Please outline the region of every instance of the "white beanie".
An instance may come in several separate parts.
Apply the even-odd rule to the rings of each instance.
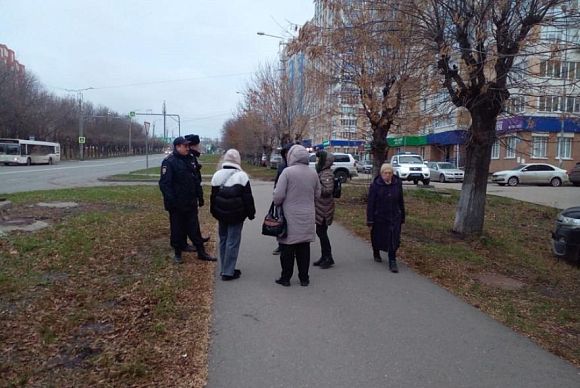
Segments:
[[[239,152],[235,149],[230,149],[224,154],[223,159],[222,166],[225,165],[229,165],[241,169],[241,158]]]

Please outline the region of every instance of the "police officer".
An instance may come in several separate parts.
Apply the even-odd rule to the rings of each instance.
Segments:
[[[189,143],[189,160],[192,167],[197,174],[200,183],[199,190],[198,201],[199,207],[204,207],[204,200],[203,189],[201,185],[202,177],[201,170],[202,166],[199,162],[198,158],[199,158],[201,154],[200,149],[200,139],[198,135],[191,134],[184,137]],[[197,235],[204,243],[209,241],[209,237],[202,237],[198,221]],[[187,250],[190,250],[190,246],[188,246]]]
[[[175,252],[175,263],[182,263],[182,252],[187,248],[186,239],[188,235],[197,250],[198,259],[209,261],[217,261],[206,252],[202,241],[197,234],[199,227],[198,214],[198,204],[201,185],[197,173],[192,167],[189,161],[189,143],[184,137],[178,137],[173,142],[174,148],[173,153],[164,159],[161,166],[161,174],[159,182],[160,189],[163,195],[165,209],[169,212],[171,233],[170,242]]]

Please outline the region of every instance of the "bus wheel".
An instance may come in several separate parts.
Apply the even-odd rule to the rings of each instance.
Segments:
[[[27,166],[29,166],[33,163],[31,163],[31,158],[27,158],[27,164],[26,162]]]
[[[51,158],[49,158],[48,163],[49,165],[53,165],[53,159]]]

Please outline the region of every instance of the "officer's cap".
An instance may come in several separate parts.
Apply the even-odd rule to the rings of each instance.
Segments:
[[[181,136],[174,139],[173,144],[175,146],[182,144],[186,144],[186,145],[190,143],[189,141],[184,138],[184,137]]]

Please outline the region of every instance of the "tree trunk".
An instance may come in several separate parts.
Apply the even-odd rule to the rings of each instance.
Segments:
[[[376,124],[371,124],[373,132],[373,139],[371,145],[371,151],[373,155],[373,163],[372,176],[374,177],[378,175],[380,171],[380,168],[385,161],[387,145],[386,137],[388,133],[389,128],[385,128],[380,126]]]
[[[469,132],[469,137],[466,144],[465,173],[453,228],[453,231],[464,236],[471,235],[480,235],[483,231],[484,218],[485,212],[486,192],[491,156],[491,151],[495,137],[496,116],[483,109],[482,112],[470,111],[472,118],[472,125]]]

